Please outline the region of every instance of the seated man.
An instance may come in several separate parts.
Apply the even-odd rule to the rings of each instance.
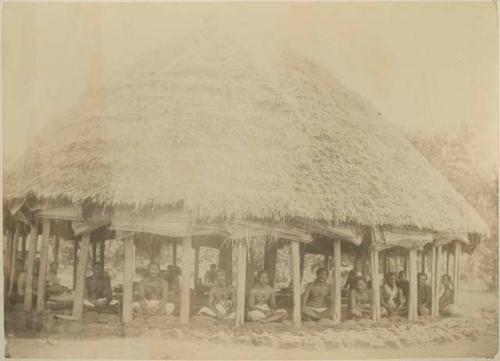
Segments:
[[[227,319],[235,319],[235,300],[236,298],[232,286],[226,285],[226,276],[224,271],[218,270],[216,273],[216,277],[215,282],[209,293],[208,306],[201,308],[198,314],[212,317],[218,320]]]
[[[268,281],[268,274],[262,270],[256,274],[256,282],[253,288],[249,292],[249,308],[247,316],[249,321],[255,321],[265,323],[283,321],[287,316],[287,311],[283,309],[277,309],[274,289],[269,286]]]
[[[403,296],[402,291],[396,284],[396,275],[391,272],[386,275],[384,284],[381,288],[381,294],[380,298],[381,306],[381,314],[383,315],[387,314],[389,316],[399,315],[400,310],[403,305],[404,300]]]
[[[333,298],[332,293],[332,288],[327,284],[328,273],[325,268],[319,268],[316,273],[317,275],[316,280],[308,284],[302,297],[302,314],[308,318],[312,319],[313,321],[317,321],[323,318],[330,318],[331,313],[327,305],[332,302]]]
[[[175,307],[173,303],[168,303],[168,298],[169,286],[167,281],[160,276],[160,268],[158,264],[152,262],[149,266],[148,271],[148,276],[139,283],[138,292],[139,300],[132,305],[135,311],[142,313],[146,315],[151,315],[165,313],[169,316],[173,312]]]
[[[372,290],[368,290],[366,281],[361,277],[356,278],[356,284],[355,288],[351,290],[350,305],[350,312],[352,318],[372,318]]]
[[[460,316],[464,313],[454,302],[453,292],[454,288],[450,275],[443,275],[441,279],[441,287],[442,285],[441,295],[439,301],[439,311],[442,316]]]
[[[407,279],[406,272],[402,271],[401,270],[398,274],[398,278],[399,278],[397,282],[397,286],[401,289],[402,293],[403,296],[407,304],[408,299],[409,289],[409,283]]]
[[[421,315],[430,315],[431,299],[431,287],[426,284],[427,280],[427,275],[422,272],[418,274],[417,294],[417,298],[418,314]]]
[[[84,305],[92,309],[100,310],[107,306],[111,304],[112,300],[112,294],[111,283],[110,278],[105,276],[102,271],[100,265],[94,263],[92,271],[92,276],[90,276],[85,279],[84,296]],[[113,303],[117,303],[116,301]]]

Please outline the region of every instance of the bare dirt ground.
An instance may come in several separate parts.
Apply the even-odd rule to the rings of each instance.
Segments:
[[[8,337],[8,349],[12,358],[99,358],[140,359],[349,359],[419,357],[493,357],[497,352],[497,299],[493,293],[482,293],[464,292],[463,308],[467,310],[467,316],[462,318],[447,318],[438,320],[422,319],[415,323],[409,323],[404,319],[386,320],[380,325],[375,325],[370,321],[355,322],[347,321],[336,327],[306,323],[300,331],[289,325],[278,325],[268,329],[261,326],[248,324],[244,329],[235,330],[228,325],[218,325],[198,320],[188,327],[176,326],[175,321],[136,319],[130,327],[122,331],[127,337],[100,336],[87,330],[108,325],[103,323],[99,326],[95,323],[77,326],[73,324],[57,334],[43,332],[36,338]]]

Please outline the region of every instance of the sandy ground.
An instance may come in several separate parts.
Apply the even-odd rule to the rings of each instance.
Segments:
[[[274,331],[248,325],[243,329],[237,331],[215,325],[202,329],[193,326],[186,328],[166,326],[157,320],[159,326],[147,328],[145,334],[126,332],[129,337],[94,337],[59,334],[42,333],[41,337],[29,338],[8,336],[8,348],[11,358],[93,358],[116,359],[350,359],[426,357],[483,357],[492,358],[497,352],[497,300],[494,294],[464,292],[463,308],[467,310],[468,316],[460,319],[424,320],[410,324],[403,319],[396,322],[386,320],[383,325],[357,324],[349,321],[336,328],[320,328],[306,324],[303,329],[297,330],[290,327],[283,327]]]
[[[93,358],[116,359],[153,359],[157,360],[178,359],[312,359],[348,359],[385,358],[426,357],[491,357],[495,354],[496,346],[496,339],[493,335],[477,341],[462,342],[451,345],[414,346],[396,350],[388,348],[384,349],[358,348],[338,348],[334,350],[316,350],[295,348],[289,349],[261,346],[253,346],[233,344],[217,344],[206,342],[192,342],[177,340],[171,340],[159,337],[147,337],[121,338],[93,340],[67,340],[17,339],[9,340],[9,348],[12,357],[21,358]]]

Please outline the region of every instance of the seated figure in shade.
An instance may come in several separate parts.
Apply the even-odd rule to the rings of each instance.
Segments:
[[[226,275],[224,271],[218,270],[216,274],[215,282],[209,292],[208,305],[201,308],[198,314],[212,317],[218,320],[229,319],[235,319],[235,309],[236,299],[233,287],[226,284]]]
[[[454,299],[453,292],[454,294],[454,288],[452,280],[449,275],[443,275],[441,279],[441,293],[439,301],[439,311],[442,316],[449,316],[454,317],[463,315],[463,311],[455,304]]]
[[[367,289],[367,284],[365,280],[361,277],[356,278],[355,288],[351,290],[350,301],[350,312],[352,318],[372,318],[372,290]]]
[[[210,269],[206,271],[204,279],[204,284],[209,287],[212,287],[216,280],[217,274],[217,265],[215,264],[211,264],[210,267]]]
[[[381,302],[381,315],[386,315],[390,316],[399,315],[401,307],[404,305],[404,299],[402,290],[397,286],[396,281],[396,274],[391,272],[386,275],[384,284],[381,287],[380,304]]]
[[[431,306],[431,288],[427,284],[427,275],[422,272],[418,274],[417,294],[417,298],[418,314],[421,315],[429,315]]]
[[[103,273],[100,265],[94,263],[92,270],[92,275],[85,279],[84,296],[84,305],[89,308],[95,310],[101,310],[109,305],[117,304],[117,300],[113,301],[112,294],[111,282],[110,278]]]
[[[406,301],[406,303],[408,303],[409,285],[409,281],[407,280],[407,276],[405,271],[400,271],[398,274],[397,288],[398,287],[401,289],[402,293],[403,296]]]
[[[160,268],[158,264],[153,262],[149,265],[147,277],[140,282],[138,288],[138,302],[133,302],[133,309],[137,312],[141,313],[145,315],[164,314],[171,315],[175,308],[174,304],[168,301],[169,284],[165,279],[160,276]]]
[[[317,321],[323,318],[330,318],[331,314],[331,308],[329,308],[333,301],[332,288],[327,282],[328,274],[327,270],[324,268],[319,268],[316,273],[317,275],[316,280],[308,284],[302,297],[302,314],[307,318]]]
[[[268,274],[262,270],[256,274],[256,283],[250,291],[249,293],[247,317],[249,321],[253,321],[265,323],[274,322],[278,322],[287,319],[287,311],[283,309],[277,309],[275,297],[275,292],[273,288],[268,285]]]

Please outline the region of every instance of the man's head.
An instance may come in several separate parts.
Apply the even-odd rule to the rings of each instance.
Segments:
[[[210,266],[210,270],[213,272],[215,272],[217,268],[217,265],[215,264],[211,264]]]
[[[257,282],[261,284],[262,285],[267,285],[268,283],[268,277],[267,273],[263,270],[261,270],[257,273],[256,278]]]
[[[219,270],[216,272],[216,276],[215,279],[216,283],[220,286],[224,286],[226,283],[226,275],[224,271],[223,270]]]
[[[402,271],[401,270],[398,274],[399,278],[399,281],[406,281],[406,272]]]
[[[356,277],[355,285],[357,290],[362,290],[366,288],[366,281],[361,277]]]
[[[318,268],[317,273],[316,271],[317,280],[322,283],[326,282],[328,277],[328,271],[324,268]]]
[[[418,285],[420,285],[421,286],[426,284],[427,280],[427,275],[425,273],[421,272],[418,275]]]
[[[395,273],[389,272],[385,277],[386,283],[390,286],[392,287],[393,286],[396,284],[396,277]]]
[[[99,264],[94,264],[92,268],[92,273],[94,277],[101,277],[102,275],[102,270]]]
[[[160,267],[157,263],[153,262],[151,262],[148,268],[149,273],[150,277],[155,278],[159,276],[160,274]]]

